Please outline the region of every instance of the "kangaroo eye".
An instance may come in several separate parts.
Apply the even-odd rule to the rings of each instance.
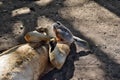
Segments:
[[[58,25],[60,25],[60,22],[57,22]]]

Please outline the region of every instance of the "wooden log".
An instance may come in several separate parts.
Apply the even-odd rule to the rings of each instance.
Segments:
[[[50,67],[48,65],[48,49],[49,49],[48,45],[38,45],[38,43],[26,43],[28,44],[24,44],[17,46],[16,46],[0,54],[0,80],[38,80],[39,76],[43,74],[45,70],[49,70],[46,68]]]

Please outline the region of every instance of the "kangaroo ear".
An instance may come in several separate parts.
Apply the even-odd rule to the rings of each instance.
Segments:
[[[75,42],[77,45],[86,49],[90,49],[89,44],[88,42],[78,37],[74,36],[73,39],[74,37]]]

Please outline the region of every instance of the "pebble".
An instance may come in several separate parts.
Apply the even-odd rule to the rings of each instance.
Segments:
[[[27,14],[31,12],[31,11],[28,7],[24,7],[22,8],[16,9],[12,11],[12,16],[22,15],[23,14]]]
[[[3,2],[0,2],[0,6],[3,5]]]

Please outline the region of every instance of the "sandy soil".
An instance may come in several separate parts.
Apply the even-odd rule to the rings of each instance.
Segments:
[[[56,70],[56,69],[43,76],[41,80],[120,80],[120,23],[120,0],[67,0],[42,0],[38,1],[30,0],[0,0],[0,50],[1,52],[9,48],[18,44],[25,43],[25,41],[23,37],[26,32],[33,30],[38,27],[50,27],[53,22],[59,21],[61,22],[72,31],[73,34],[88,41],[91,47],[91,51],[94,51],[91,53],[83,50],[79,47],[76,47],[75,44],[72,45],[70,54],[64,66],[61,70]]]

